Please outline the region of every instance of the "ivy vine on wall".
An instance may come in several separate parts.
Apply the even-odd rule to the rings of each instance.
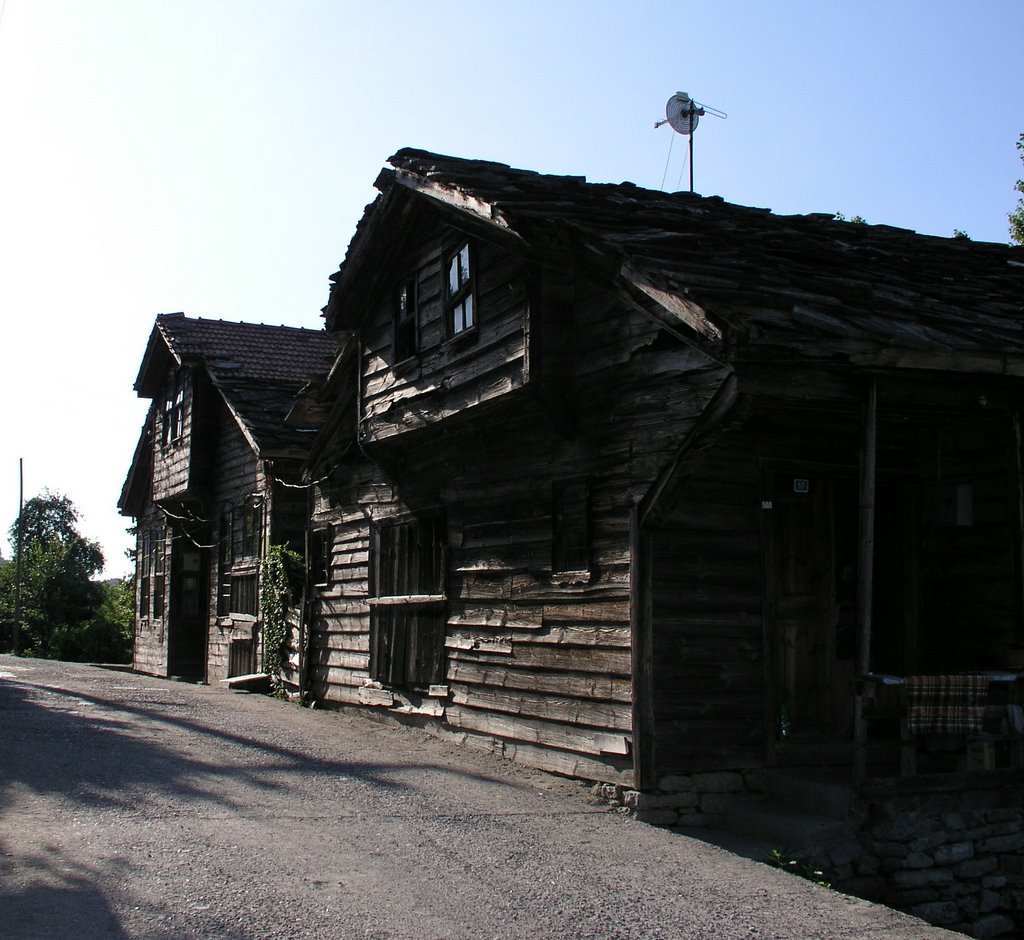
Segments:
[[[272,545],[262,561],[260,572],[260,603],[263,626],[263,671],[270,676],[274,691],[280,691],[282,684],[281,671],[284,663],[287,634],[287,611],[299,595],[302,581],[303,560],[299,554],[283,545]]]

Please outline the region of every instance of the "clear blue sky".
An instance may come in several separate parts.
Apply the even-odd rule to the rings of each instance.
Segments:
[[[68,495],[83,513],[82,532],[104,546],[111,575],[125,572],[126,524],[114,509],[146,409],[131,389],[154,317],[163,312],[319,328],[328,287],[386,157],[405,145],[520,167],[659,188],[686,188],[685,140],[654,124],[677,89],[728,113],[728,120],[703,119],[696,135],[696,190],[783,213],[837,212],[948,237],[956,227],[978,240],[1004,241],[1022,167],[1013,144],[1024,129],[1024,4],[1021,0],[802,2],[651,2],[371,3],[316,0],[0,0],[0,529],[5,535],[17,512],[19,458],[24,458],[26,499],[46,488]]]

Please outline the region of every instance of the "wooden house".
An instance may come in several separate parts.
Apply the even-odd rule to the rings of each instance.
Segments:
[[[335,353],[334,339],[322,331],[186,317],[181,313],[157,316],[134,388],[152,403],[118,504],[121,513],[134,517],[137,532],[134,667],[139,672],[211,681],[251,673],[260,665],[259,564],[266,546],[285,543],[302,552],[308,514],[306,489],[298,483],[311,438],[311,429],[287,420],[296,393],[309,381],[327,372]]]
[[[325,316],[340,352],[315,401],[323,420],[305,472],[313,487],[308,689],[319,699],[423,716],[539,768],[648,791],[690,786],[694,775],[728,771],[741,775],[787,762],[842,763],[863,773],[898,773],[900,704],[908,676],[974,673],[991,677],[1013,702],[1024,635],[1024,500],[1020,411],[1024,400],[1024,250],[809,215],[788,217],[686,193],[669,194],[403,150],[390,160],[333,284]],[[923,738],[909,745],[923,765],[935,760]]]

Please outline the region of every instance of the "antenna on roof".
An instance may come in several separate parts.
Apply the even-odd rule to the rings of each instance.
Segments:
[[[671,96],[666,103],[666,118],[654,124],[655,129],[667,123],[678,133],[689,138],[690,193],[694,192],[693,165],[693,135],[701,116],[708,114],[723,119],[727,119],[727,114],[719,110],[710,107],[694,100],[685,92],[680,91]]]

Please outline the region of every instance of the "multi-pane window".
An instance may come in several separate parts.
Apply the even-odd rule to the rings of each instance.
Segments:
[[[239,614],[258,617],[258,576],[255,563],[261,555],[263,514],[261,505],[239,508],[225,507],[221,513],[218,564],[217,613],[223,617]]]
[[[137,569],[139,586],[138,605],[139,618],[160,618],[164,615],[165,579],[165,529],[151,529],[140,534],[138,548]]]
[[[553,486],[552,539],[552,571],[557,572],[582,571],[590,570],[590,552],[589,485],[587,478],[579,477],[555,482]]]
[[[148,618],[150,614],[150,591],[151,585],[152,543],[151,534],[147,531],[141,534],[139,543],[137,568],[139,580],[139,589],[138,612],[140,618]]]
[[[414,277],[409,277],[401,283],[396,291],[394,309],[394,361],[398,363],[416,356],[418,352],[418,327],[416,281]]]
[[[243,557],[259,557],[261,553],[262,521],[262,505],[255,505],[244,510],[241,528],[238,554]]]
[[[166,581],[165,574],[166,544],[164,532],[157,532],[152,540],[152,617],[157,618],[163,617],[164,612],[165,590]]]
[[[446,531],[442,517],[434,515],[424,518],[385,523],[375,528],[373,543],[371,618],[371,674],[373,678],[396,686],[419,687],[441,682],[444,675],[444,644],[446,613],[444,588]]]
[[[162,441],[165,446],[181,439],[184,434],[185,412],[185,374],[180,370],[175,373],[169,386],[162,417],[163,422]]]
[[[219,616],[227,616],[231,611],[231,566],[233,558],[234,520],[234,509],[229,507],[224,509],[221,516],[219,544],[217,612]]]
[[[476,322],[475,299],[475,287],[473,265],[473,254],[467,241],[446,259],[446,280],[445,289],[447,326],[449,336],[457,336],[473,328]]]

